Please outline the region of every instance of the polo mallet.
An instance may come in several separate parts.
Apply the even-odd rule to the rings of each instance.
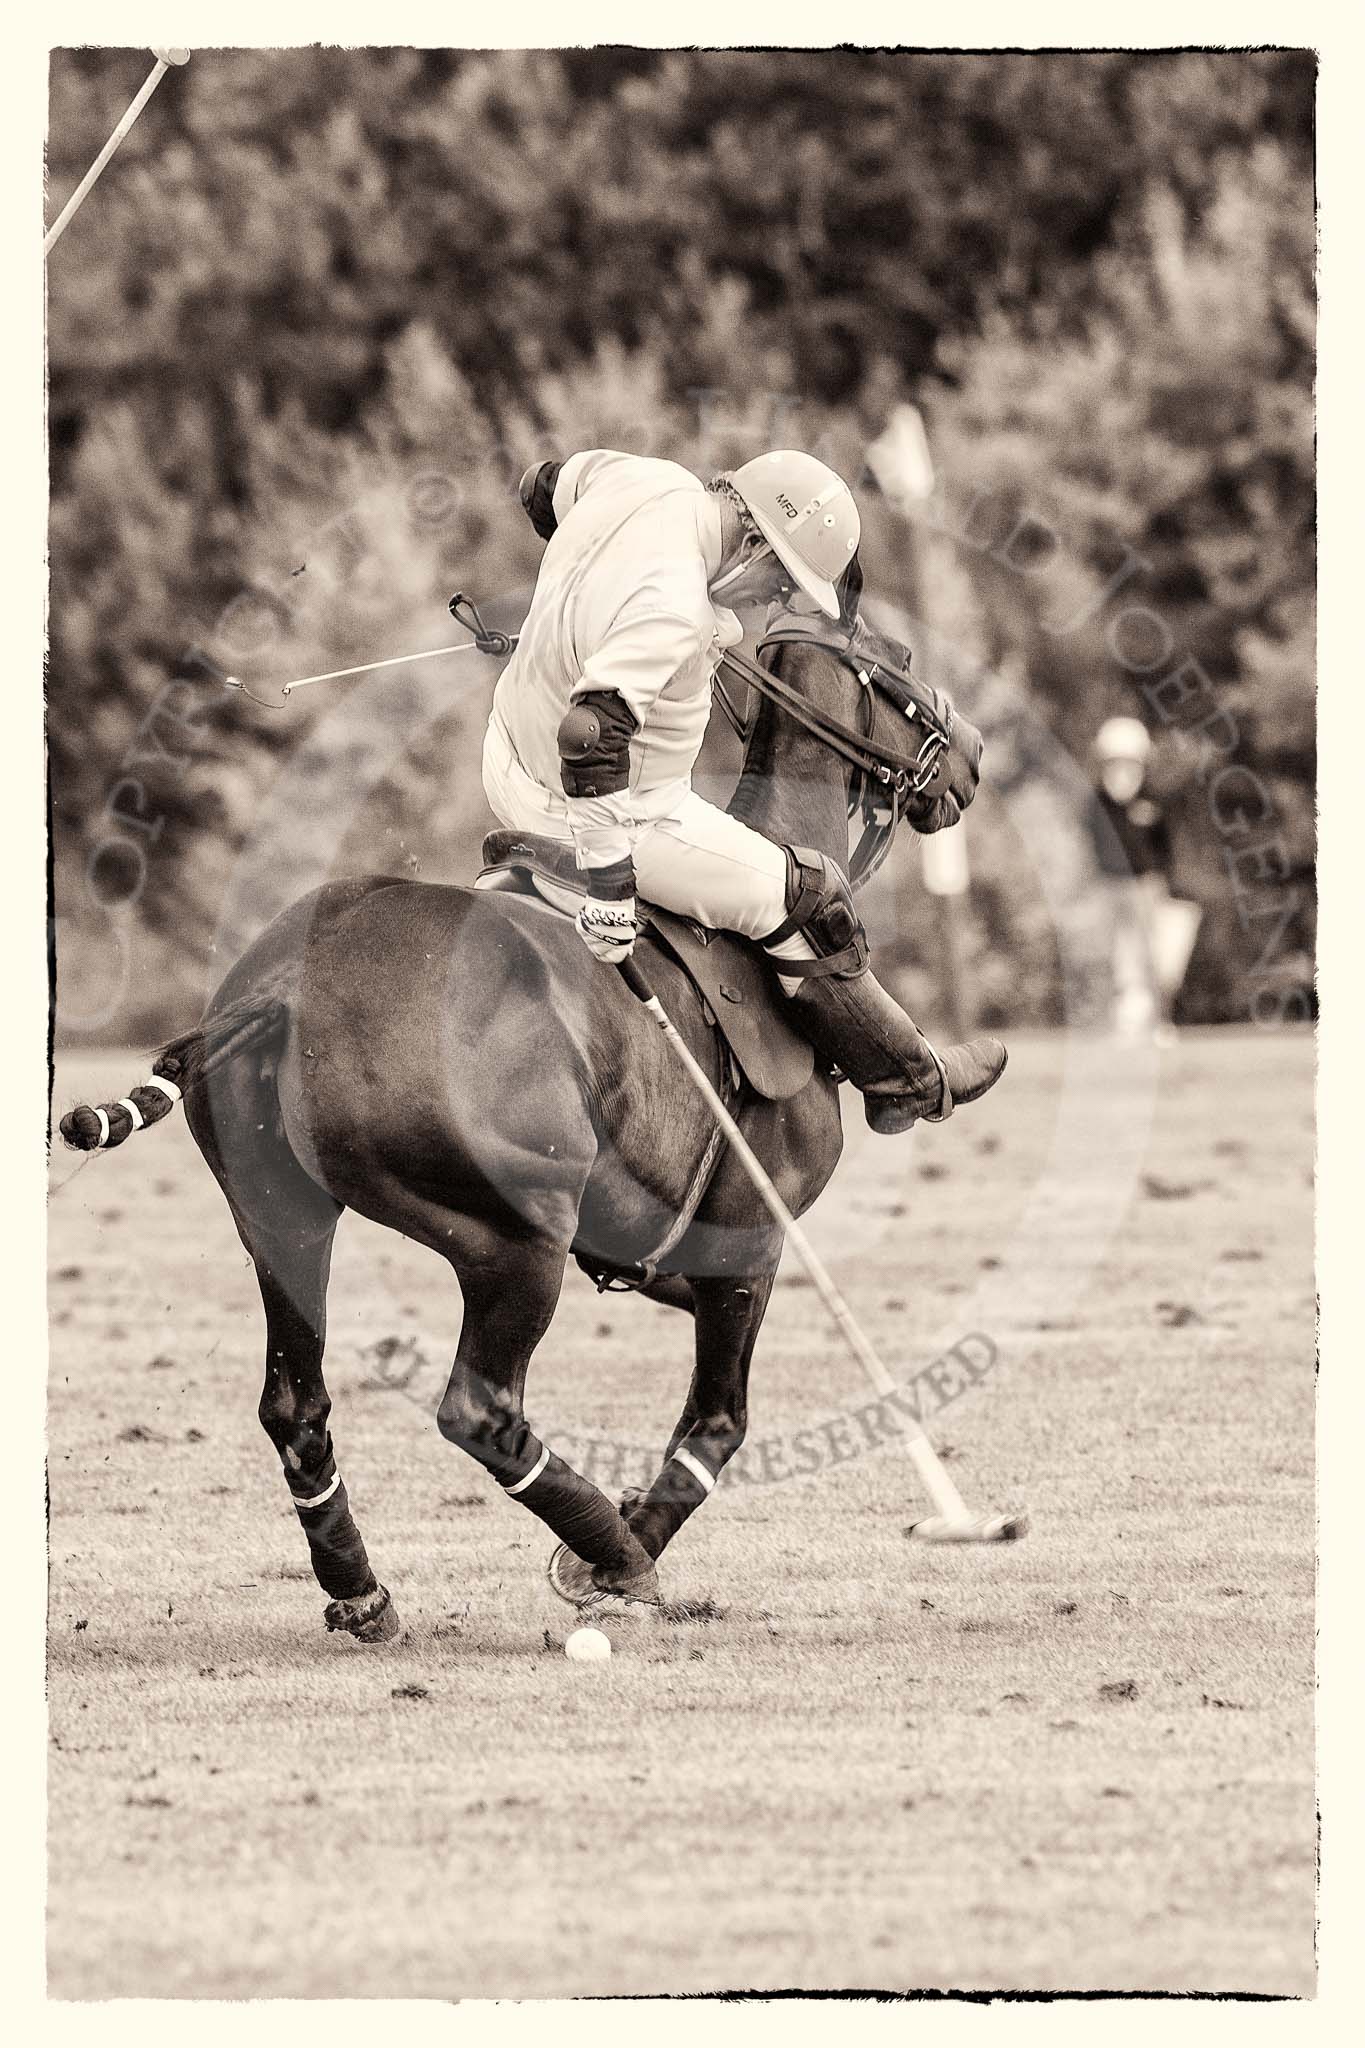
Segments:
[[[656,1022],[747,1171],[761,1199],[792,1244],[837,1328],[878,1393],[888,1397],[897,1390],[890,1372],[861,1329],[800,1224],[794,1218],[709,1079],[662,1006],[643,971],[629,957],[617,964],[625,983]],[[1016,1540],[1026,1533],[1027,1521],[1022,1514],[972,1515],[921,1426],[909,1417],[906,1429],[897,1434],[937,1512],[912,1526],[908,1533],[918,1540],[940,1542],[1003,1542]]]
[[[187,64],[191,55],[187,48],[154,49],[156,63],[106,143],[46,234],[44,240],[44,256],[50,252],[132,127],[169,67]]]
[[[519,636],[487,627],[473,600],[457,592],[449,602],[450,613],[474,636],[471,640],[294,679],[277,686],[282,701],[303,687],[445,656],[473,652],[496,658],[507,657],[517,648]],[[222,679],[225,687],[239,691],[263,708],[280,709],[283,705],[255,695],[240,678],[226,674]]]
[[[403,666],[438,657],[478,651],[471,641],[367,663],[334,671],[305,676],[276,686],[282,699],[287,699],[294,691],[310,685],[345,678],[395,666]],[[281,708],[269,700],[255,695],[240,678],[230,675],[223,678],[224,686],[241,692],[252,701],[272,709]]]

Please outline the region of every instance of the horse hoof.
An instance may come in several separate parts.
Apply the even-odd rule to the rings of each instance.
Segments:
[[[391,1641],[401,1633],[402,1625],[387,1589],[379,1585],[371,1593],[351,1599],[337,1599],[329,1602],[324,1614],[327,1630],[350,1633],[356,1641],[368,1645],[378,1645]]]
[[[570,1550],[566,1544],[560,1543],[551,1555],[547,1568],[547,1574],[552,1590],[565,1602],[576,1607],[595,1590],[592,1577],[592,1567]]]
[[[633,1606],[661,1607],[662,1602],[656,1567],[651,1562],[644,1571],[626,1579],[601,1581],[601,1590],[610,1596],[619,1598]]]
[[[354,1631],[355,1638],[358,1642],[368,1645],[381,1645],[397,1638],[402,1632],[403,1624],[391,1600],[371,1621],[363,1624]]]
[[[652,1564],[644,1571],[629,1578],[598,1577],[593,1567],[561,1543],[552,1554],[547,1567],[549,1583],[557,1595],[567,1603],[581,1609],[601,1600],[605,1594],[615,1596],[625,1601],[653,1606],[660,1604],[660,1595],[656,1569]]]

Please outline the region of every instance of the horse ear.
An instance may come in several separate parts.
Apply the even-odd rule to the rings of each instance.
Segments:
[[[863,589],[863,574],[858,554],[856,550],[835,586],[840,600],[840,619],[842,624],[851,629],[857,621],[859,603]]]

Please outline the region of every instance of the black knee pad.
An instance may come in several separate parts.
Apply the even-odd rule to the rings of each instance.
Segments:
[[[811,946],[817,957],[810,961],[780,959],[779,970],[784,975],[804,978],[833,975],[852,979],[867,972],[870,957],[865,929],[856,911],[848,879],[833,859],[815,849],[786,846],[788,917],[760,942],[768,948],[799,932]]]

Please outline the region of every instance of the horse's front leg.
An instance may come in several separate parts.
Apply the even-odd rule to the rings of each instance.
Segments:
[[[660,1472],[646,1492],[628,1498],[622,1513],[646,1552],[656,1560],[687,1519],[711,1493],[724,1466],[743,1443],[747,1419],[747,1392],[750,1361],[775,1280],[776,1256],[770,1269],[756,1274],[694,1278],[691,1282],[696,1330],[696,1364],[685,1407],[671,1437]]]
[[[539,1516],[583,1566],[582,1594],[618,1593],[634,1600],[658,1599],[653,1562],[609,1498],[537,1437],[523,1413],[524,1388],[529,1360],[551,1320],[560,1291],[566,1255],[563,1245],[510,1240],[493,1244],[466,1222],[462,1230],[469,1241],[450,1254],[464,1295],[464,1317],[454,1367],[436,1419],[443,1435],[473,1456],[519,1504]]]

